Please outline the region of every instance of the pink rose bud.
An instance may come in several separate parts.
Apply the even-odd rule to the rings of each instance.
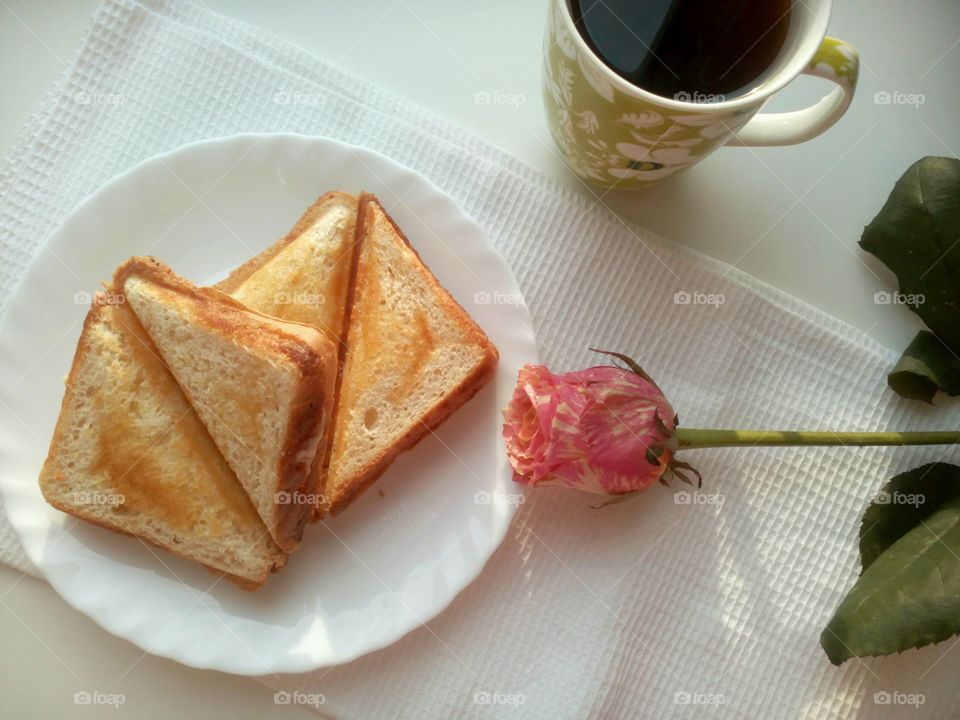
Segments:
[[[541,365],[526,365],[520,371],[514,395],[504,413],[503,433],[515,481],[533,486],[562,486],[605,495],[620,495],[644,489],[660,479],[670,467],[676,418],[672,407],[658,387],[648,378],[638,373],[613,366],[599,366],[557,376]]]

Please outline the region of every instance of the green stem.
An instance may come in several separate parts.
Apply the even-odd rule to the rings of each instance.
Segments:
[[[951,445],[960,443],[960,431],[878,432],[783,431],[745,430],[721,430],[690,428],[678,428],[674,434],[680,450],[687,449],[729,447],[778,446],[894,446],[917,445]]]

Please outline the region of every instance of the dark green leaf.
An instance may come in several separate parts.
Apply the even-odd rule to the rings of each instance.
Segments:
[[[888,377],[888,382],[891,388],[900,395],[906,398],[931,402],[938,388],[952,396],[960,395],[960,359],[931,333],[921,330],[904,352],[898,363]]]
[[[960,632],[960,468],[941,463],[920,467],[896,477],[885,488],[891,501],[894,493],[924,495],[924,501],[913,508],[908,504],[874,503],[865,514],[860,536],[864,570],[854,586],[844,599],[821,635],[820,642],[831,662],[837,665],[852,657],[887,655],[945,640]]]
[[[925,157],[910,167],[898,181],[880,212],[865,229],[860,242],[861,247],[877,257],[897,275],[901,294],[913,297],[919,301],[911,307],[939,339],[960,356],[960,160],[942,157]]]
[[[864,513],[860,530],[860,551],[863,570],[873,563],[882,553],[901,537],[914,528],[945,504],[960,496],[960,468],[947,463],[931,463],[913,469],[894,477],[884,486]]]

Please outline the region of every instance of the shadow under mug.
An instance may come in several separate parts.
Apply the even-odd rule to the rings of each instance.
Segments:
[[[859,56],[850,44],[825,36],[832,0],[806,0],[793,3],[790,31],[783,51],[756,88],[733,99],[716,102],[700,102],[701,98],[680,92],[673,98],[660,97],[635,86],[616,74],[591,50],[575,26],[568,0],[551,0],[544,41],[543,94],[547,123],[566,164],[578,175],[593,185],[623,189],[641,188],[691,166],[723,145],[760,146],[790,145],[807,141],[831,127],[846,111],[852,101],[859,70]],[[757,114],[767,99],[802,73],[833,81],[837,86],[816,105],[794,112]]]

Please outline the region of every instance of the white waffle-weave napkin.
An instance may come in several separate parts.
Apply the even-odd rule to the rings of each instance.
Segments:
[[[316,133],[378,150],[416,170],[454,197],[483,227],[514,270],[531,310],[545,361],[557,371],[591,364],[590,344],[634,353],[666,389],[686,425],[866,429],[955,425],[959,414],[896,401],[882,380],[894,356],[854,330],[728,268],[649,237],[445,120],[256,29],[182,2],[108,0],[97,12],[81,51],[29,124],[0,169],[0,302],[4,302],[39,244],[76,204],[111,177],[150,156],[202,138],[250,131]],[[918,463],[946,457],[937,450],[830,450],[711,451],[696,457],[709,493],[722,495],[723,504],[678,504],[672,492],[657,487],[641,499],[596,512],[578,493],[532,492],[508,538],[481,576],[441,616],[389,648],[342,667],[263,681],[274,687],[324,694],[323,713],[339,718],[402,717],[633,718],[638,717],[821,718],[902,716],[906,708],[874,703],[874,692],[898,690],[923,694],[926,702],[909,717],[947,718],[960,706],[960,651],[948,655],[952,642],[891,658],[832,667],[817,644],[822,627],[857,573],[856,534],[861,510],[885,478]],[[0,560],[33,572],[8,524],[0,514]],[[718,308],[673,303],[676,292],[715,293],[725,300]],[[273,102],[278,93],[300,93],[324,99],[310,104]],[[117,102],[83,102],[112,95]]]

